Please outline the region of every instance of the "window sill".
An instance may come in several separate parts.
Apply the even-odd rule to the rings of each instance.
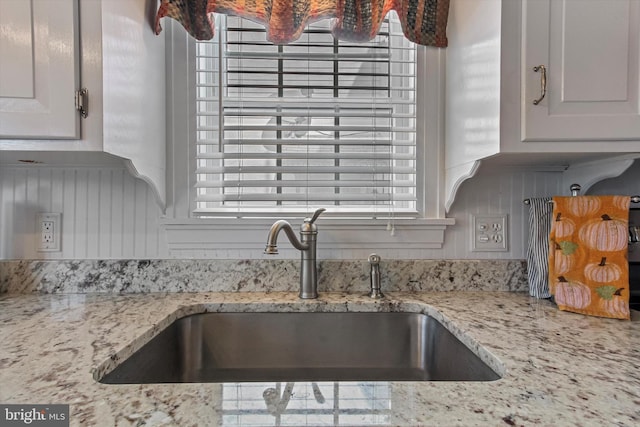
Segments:
[[[387,229],[387,221],[381,220],[335,219],[323,219],[318,222],[318,245],[325,250],[356,249],[366,248],[371,250],[390,249],[439,249],[443,247],[445,227],[456,224],[454,218],[430,219],[394,219],[394,236]],[[163,227],[166,231],[168,247],[170,251],[209,250],[245,250],[250,251],[263,250],[269,230],[275,219],[189,219],[187,220],[168,220],[163,222]],[[291,221],[293,229],[297,231],[300,221],[296,219]]]

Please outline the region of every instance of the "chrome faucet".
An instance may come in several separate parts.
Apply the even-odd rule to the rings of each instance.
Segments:
[[[272,226],[269,232],[267,243],[264,253],[272,255],[278,254],[277,243],[278,233],[283,230],[289,239],[292,245],[301,252],[300,290],[299,297],[303,299],[312,299],[318,297],[317,288],[316,244],[317,240],[317,227],[315,223],[320,214],[327,209],[321,208],[316,210],[311,218],[305,218],[300,229],[300,240],[298,240],[290,224],[284,220],[278,220]]]

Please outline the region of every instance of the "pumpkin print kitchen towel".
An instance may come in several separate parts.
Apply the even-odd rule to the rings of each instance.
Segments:
[[[629,304],[629,280],[627,255],[628,235],[628,219],[630,198],[626,196],[574,196],[572,197],[553,197],[554,206],[551,231],[549,237],[549,276],[550,290],[559,309],[590,315],[623,319],[630,319]]]

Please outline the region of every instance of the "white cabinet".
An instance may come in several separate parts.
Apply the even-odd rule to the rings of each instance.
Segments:
[[[0,8],[0,137],[27,138],[63,138],[76,139],[80,137],[80,120],[75,107],[74,94],[79,85],[79,50],[77,12],[77,0],[1,0]]]
[[[446,107],[445,186],[446,209],[450,207],[461,183],[475,174],[482,163],[484,167],[514,166],[564,170],[590,165],[585,170],[596,170],[595,162],[607,159],[607,170],[598,174],[600,178],[617,176],[640,152],[640,73],[640,0],[451,0],[448,30]],[[532,71],[539,64],[546,68],[546,94],[536,106],[532,103],[542,95],[542,73]],[[586,192],[589,183],[580,183]],[[611,163],[611,159],[623,159],[618,163]]]
[[[74,154],[68,158],[103,157],[105,162],[113,163],[113,155],[121,159],[131,172],[151,185],[160,205],[164,207],[166,158],[165,81],[165,37],[155,35],[152,24],[157,4],[157,0],[0,0],[0,157],[42,161],[64,158],[47,154],[53,152]],[[82,119],[75,110],[75,90],[86,87],[88,94],[88,116]]]
[[[524,81],[522,137],[524,141],[583,140],[640,140],[639,66],[640,62],[640,0],[529,0],[524,3],[523,18],[523,53]],[[546,96],[535,106],[533,101],[542,97],[543,68],[535,73],[534,66],[545,65],[546,83]]]

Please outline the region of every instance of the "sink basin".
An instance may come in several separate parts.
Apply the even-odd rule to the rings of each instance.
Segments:
[[[110,384],[282,381],[491,381],[501,378],[433,317],[417,313],[360,313],[356,312],[338,313],[253,313],[207,313],[191,315],[175,321],[99,381]]]

